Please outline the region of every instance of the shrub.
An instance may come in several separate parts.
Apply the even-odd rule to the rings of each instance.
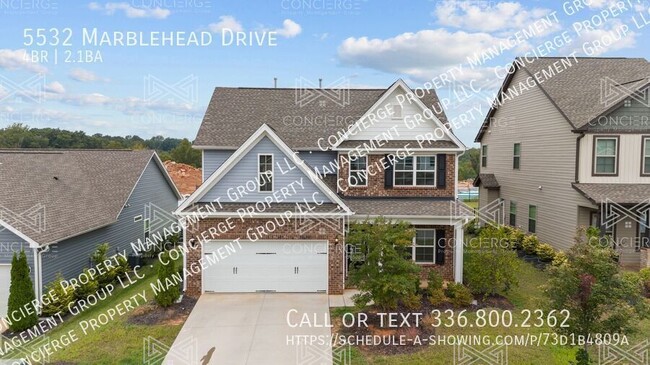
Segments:
[[[443,279],[441,274],[434,270],[430,270],[427,275],[427,279],[428,287],[431,290],[438,289],[442,289],[443,287]]]
[[[68,306],[75,301],[75,290],[70,286],[63,286],[62,283],[64,279],[62,275],[58,273],[54,281],[48,284],[45,289],[46,297],[48,299],[43,300],[42,314],[46,316],[51,316],[59,313],[64,314],[68,312]]]
[[[560,266],[568,262],[568,258],[565,252],[563,252],[559,251],[561,252],[556,252],[555,256],[552,262],[552,265],[555,266]]]
[[[545,243],[541,243],[537,246],[536,253],[537,255],[542,261],[547,262],[552,262],[555,258],[556,253],[554,249],[551,245]]]
[[[76,299],[84,299],[93,294],[97,292],[99,288],[99,284],[97,280],[91,273],[89,269],[85,269],[79,276],[78,284],[74,290]]]
[[[472,295],[470,291],[467,287],[460,283],[449,283],[445,291],[445,295],[449,298],[450,303],[456,307],[466,307],[471,305],[473,299]]]
[[[117,267],[115,268],[115,272],[116,276],[120,278],[124,278],[126,275],[131,269],[129,264],[127,258],[124,257],[120,255],[117,255],[116,258],[117,263]]]
[[[420,307],[421,305],[421,296],[417,294],[413,293],[413,294],[407,296],[401,300],[404,306],[409,309],[416,309]]]
[[[8,302],[8,313],[16,313],[15,316],[20,318],[12,320],[9,326],[11,330],[15,332],[22,331],[34,326],[38,321],[38,317],[33,303],[35,299],[34,287],[30,275],[30,271],[25,252],[22,249],[19,254],[14,253],[12,260],[10,286]]]
[[[464,277],[467,284],[473,293],[487,296],[496,294],[502,292],[507,292],[514,286],[518,285],[518,275],[520,266],[520,262],[515,251],[509,249],[484,247],[467,253],[464,265]]]
[[[513,249],[518,250],[522,248],[522,244],[525,237],[526,237],[525,233],[521,230],[516,228],[512,228],[510,232],[509,237],[510,248]]]
[[[161,283],[164,289],[155,295],[155,299],[158,304],[163,307],[171,306],[180,296],[180,288],[173,276],[178,275],[175,262],[170,259],[170,254],[166,251],[160,255],[158,267],[158,283]],[[169,286],[167,283],[177,283]]]
[[[117,267],[110,267],[105,265],[105,261],[107,260],[107,254],[110,247],[108,243],[103,243],[98,246],[95,252],[91,255],[91,259],[96,268],[100,269],[101,273],[97,273],[96,279],[100,289],[113,282],[117,276]]]
[[[432,305],[439,305],[447,301],[444,290],[441,286],[441,288],[436,288],[431,290],[429,296],[429,300]]]
[[[644,288],[644,294],[646,297],[650,297],[650,268],[644,268],[639,271],[639,276],[643,284]]]
[[[538,238],[534,235],[528,235],[523,239],[522,244],[522,249],[528,254],[536,254],[537,250],[538,245],[539,247],[539,242]]]

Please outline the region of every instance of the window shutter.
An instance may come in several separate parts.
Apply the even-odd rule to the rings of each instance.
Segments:
[[[385,155],[384,157],[386,166],[385,171],[385,188],[392,188],[393,186],[393,166],[390,159],[389,158],[390,155]]]
[[[436,232],[437,241],[436,244],[436,251],[435,264],[440,265],[444,265],[445,261],[445,253],[446,239],[445,234],[446,230],[442,229],[437,229]]]
[[[436,165],[437,171],[437,187],[440,188],[445,188],[446,184],[446,154],[438,154],[437,157]]]

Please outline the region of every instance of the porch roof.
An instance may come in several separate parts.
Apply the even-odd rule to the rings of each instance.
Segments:
[[[571,185],[585,197],[596,204],[608,202],[619,204],[636,204],[650,199],[650,184],[607,184],[585,183],[575,183]]]
[[[354,213],[357,218],[368,216],[372,217],[377,216],[384,216],[388,217],[395,216],[418,216],[458,218],[462,218],[461,216],[469,215],[467,209],[463,209],[456,200],[452,199],[403,198],[356,198],[346,197],[345,202]]]

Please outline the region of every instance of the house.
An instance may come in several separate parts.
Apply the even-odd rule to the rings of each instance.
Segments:
[[[650,263],[648,256],[648,205],[650,197],[650,112],[648,96],[650,65],[645,59],[631,58],[541,58],[530,62],[517,58],[504,81],[495,103],[487,115],[475,141],[481,144],[481,171],[475,182],[480,188],[480,208],[503,204],[503,222],[537,235],[539,239],[561,250],[567,250],[574,241],[577,226],[598,226],[602,234],[613,238],[621,265],[631,268],[647,267]]]
[[[176,219],[171,213],[177,208],[180,196],[155,152],[151,151],[109,150],[55,150],[9,149],[0,151],[0,212],[0,317],[5,316],[7,301],[12,257],[15,252],[26,251],[37,298],[43,291],[43,287],[53,280],[59,272],[67,279],[76,276],[85,268],[90,266],[89,257],[100,243],[110,243],[109,255],[130,248],[130,243],[151,234],[168,219]]]
[[[417,230],[412,249],[412,259],[427,270],[439,270],[447,280],[462,281],[462,245],[449,244],[463,239],[462,223],[469,219],[455,210],[458,157],[466,148],[451,131],[435,93],[424,92],[417,96],[401,79],[385,89],[349,89],[216,88],[193,145],[203,153],[203,185],[180,205],[176,213],[188,224],[184,242],[187,252],[184,264],[186,295],[197,296],[204,292],[254,292],[258,291],[343,293],[349,267],[359,256],[354,247],[346,245],[348,223],[381,217],[410,222]]]

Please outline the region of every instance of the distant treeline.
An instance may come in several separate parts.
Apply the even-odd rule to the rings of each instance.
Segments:
[[[191,148],[191,142],[186,139],[182,139],[157,136],[148,139],[144,139],[136,135],[124,136],[112,136],[100,134],[89,135],[82,131],[71,131],[55,128],[34,128],[21,124],[13,124],[5,128],[0,129],[0,148],[35,148],[94,149],[147,149],[156,150],[163,160],[171,160],[192,165],[197,167],[201,166],[201,152]]]

